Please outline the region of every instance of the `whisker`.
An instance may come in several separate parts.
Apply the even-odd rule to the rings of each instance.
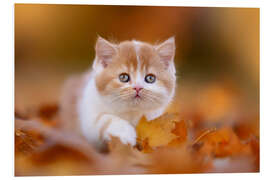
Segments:
[[[130,93],[123,94],[117,95],[116,96],[112,98],[111,102],[115,102],[115,101],[127,99],[127,97],[129,97],[134,94],[130,92]]]
[[[147,96],[148,100],[150,97],[153,101],[161,103],[159,102],[161,102],[160,97],[155,95],[152,93],[151,94],[149,90],[147,93],[147,90],[144,94],[146,98]]]

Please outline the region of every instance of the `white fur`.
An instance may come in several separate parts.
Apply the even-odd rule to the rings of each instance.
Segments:
[[[88,82],[83,90],[82,96],[77,106],[78,116],[82,133],[89,141],[89,142],[93,144],[98,148],[102,147],[103,142],[100,138],[100,131],[103,126],[109,121],[111,121],[108,127],[105,131],[103,135],[103,140],[110,140],[110,135],[114,136],[119,137],[122,143],[127,144],[136,145],[136,134],[134,126],[138,123],[139,119],[142,117],[142,113],[138,112],[129,112],[106,105],[103,99],[99,94],[96,88],[95,81],[95,71],[93,71]]]
[[[77,107],[78,115],[79,120],[82,133],[88,140],[98,148],[102,146],[104,140],[110,140],[111,136],[119,137],[122,143],[127,144],[136,145],[136,135],[135,126],[144,114],[148,120],[152,120],[162,115],[164,112],[168,104],[171,102],[174,95],[174,88],[172,93],[168,95],[165,88],[160,87],[155,84],[149,84],[144,81],[144,74],[137,69],[137,75],[136,80],[132,86],[139,85],[154,92],[165,94],[166,100],[162,105],[154,109],[150,110],[148,109],[151,104],[140,109],[128,109],[128,107],[122,104],[118,104],[112,105],[108,103],[111,97],[105,97],[101,96],[97,90],[95,82],[95,77],[101,72],[103,68],[101,64],[97,63],[96,58],[93,64],[93,70],[83,90],[82,95]],[[140,61],[138,56],[141,43],[137,41],[133,41],[136,49],[138,63]],[[170,73],[174,74],[175,72],[174,64],[172,62],[169,68]],[[107,123],[108,125],[101,136],[101,130]]]

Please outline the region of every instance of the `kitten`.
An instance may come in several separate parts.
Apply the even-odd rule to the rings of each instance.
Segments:
[[[112,135],[118,137],[122,143],[134,146],[136,143],[136,134],[135,127],[143,115],[150,121],[160,116],[165,110],[167,106],[172,100],[175,91],[176,81],[174,61],[175,49],[175,42],[174,37],[170,38],[159,45],[152,45],[144,42],[136,41],[125,41],[118,44],[113,44],[102,38],[98,37],[95,48],[96,56],[91,70],[82,76],[74,77],[67,82],[64,87],[64,91],[61,103],[61,115],[64,122],[62,123],[68,128],[75,129],[88,139],[95,147],[101,148],[105,141],[109,141]]]

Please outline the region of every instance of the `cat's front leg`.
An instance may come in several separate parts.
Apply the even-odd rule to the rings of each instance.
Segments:
[[[102,124],[100,128],[100,134],[103,139],[107,141],[111,140],[111,136],[113,136],[118,137],[123,144],[129,144],[133,146],[136,144],[136,133],[135,129],[129,122],[118,117],[114,115],[113,115],[105,114],[107,115],[103,115],[99,120]]]

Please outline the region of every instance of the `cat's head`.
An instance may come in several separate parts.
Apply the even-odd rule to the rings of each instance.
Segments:
[[[154,110],[166,106],[171,100],[174,94],[175,84],[176,79],[175,74],[174,58],[175,52],[175,42],[174,37],[170,38],[159,45],[152,45],[147,43],[136,41],[126,41],[116,44],[111,43],[104,39],[99,37],[96,44],[96,57],[93,66],[95,74],[95,79],[97,90],[104,101],[113,107],[117,108],[120,110],[132,110],[145,111]]]

